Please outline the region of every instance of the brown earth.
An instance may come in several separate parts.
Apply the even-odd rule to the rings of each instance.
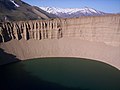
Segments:
[[[81,40],[78,38],[63,38],[59,39],[55,39],[37,40],[32,40],[32,39],[27,41],[23,39],[19,41],[15,40],[12,40],[8,42],[1,44],[0,47],[6,52],[14,55],[18,58],[22,60],[30,59],[33,58],[50,57],[72,57],[83,58],[87,58],[96,60],[104,62],[109,64],[119,69],[120,69],[120,48],[119,46],[115,47],[115,46],[106,45],[105,43],[95,42],[85,40]]]
[[[0,43],[0,48],[4,50],[7,54],[8,53],[15,55],[18,59],[23,60],[34,58],[49,57],[75,57],[92,59],[104,62],[109,64],[119,69],[120,69],[120,15],[107,15],[109,16],[91,17],[83,17],[79,18],[51,20],[41,21],[37,20],[35,21],[23,22],[23,24],[19,23],[18,26],[23,26],[25,27],[19,29],[24,31],[21,33],[17,33],[18,27],[12,29],[13,33],[9,33],[5,35],[5,33],[3,36],[16,37],[17,38],[12,38],[12,39],[3,43]],[[34,25],[34,28],[31,28],[27,30],[26,29],[28,25],[31,27]],[[18,39],[19,34],[20,36],[21,34],[22,39]],[[30,38],[28,40],[27,38],[30,34]],[[62,36],[58,37],[62,32]],[[17,22],[13,23],[16,25]],[[40,37],[40,32],[42,36]],[[39,25],[39,27],[37,26],[35,25]],[[5,29],[7,33],[7,29]],[[2,63],[0,63],[0,64],[4,64]],[[58,31],[61,30],[60,32]]]

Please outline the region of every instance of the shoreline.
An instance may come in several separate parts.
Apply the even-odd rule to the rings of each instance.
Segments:
[[[35,58],[55,57],[67,57],[82,58],[91,59],[103,62],[111,65],[115,67],[120,70],[120,65],[119,61],[120,55],[120,47],[118,46],[111,46],[101,42],[95,42],[84,40],[78,39],[80,38],[74,38],[70,37],[68,38],[54,39],[36,40],[30,39],[32,40],[27,40],[27,41],[23,39],[19,40],[20,41],[13,39],[15,40],[8,41],[10,42],[1,43],[0,47],[4,50],[4,52],[14,55],[16,59],[23,60]]]

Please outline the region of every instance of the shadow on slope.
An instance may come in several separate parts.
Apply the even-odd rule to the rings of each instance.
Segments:
[[[7,63],[20,61],[20,60],[16,58],[17,57],[13,55],[8,53],[4,52],[4,50],[0,48],[0,65],[7,64]]]
[[[88,89],[72,88],[66,87],[56,83],[52,83],[47,81],[43,81],[42,79],[35,77],[37,76],[31,76],[33,75],[25,70],[25,65],[22,63],[18,64],[10,63],[12,64],[2,65],[0,67],[0,90],[88,90]],[[17,57],[13,55],[5,52],[4,51],[3,49],[0,49],[0,64],[4,64],[4,63],[16,61],[20,61],[20,60],[16,58]]]

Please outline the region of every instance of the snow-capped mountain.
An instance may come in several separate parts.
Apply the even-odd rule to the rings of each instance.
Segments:
[[[11,21],[27,20],[33,20],[42,19],[46,19],[58,17],[52,14],[50,14],[45,11],[41,9],[36,6],[32,6],[28,4],[22,0],[0,0],[0,22]]]
[[[51,13],[57,15],[59,17],[65,18],[74,17],[87,16],[93,16],[102,15],[106,14],[106,13],[96,10],[92,8],[84,7],[86,8],[63,8],[49,7],[39,7],[42,9],[48,12],[49,13]]]

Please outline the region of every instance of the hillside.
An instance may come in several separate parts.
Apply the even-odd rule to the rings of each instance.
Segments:
[[[29,20],[44,19],[48,19],[54,17],[56,17],[51,15],[53,14],[50,14],[44,11],[37,7],[32,6],[20,0],[0,0],[0,21],[12,21],[25,20]]]

